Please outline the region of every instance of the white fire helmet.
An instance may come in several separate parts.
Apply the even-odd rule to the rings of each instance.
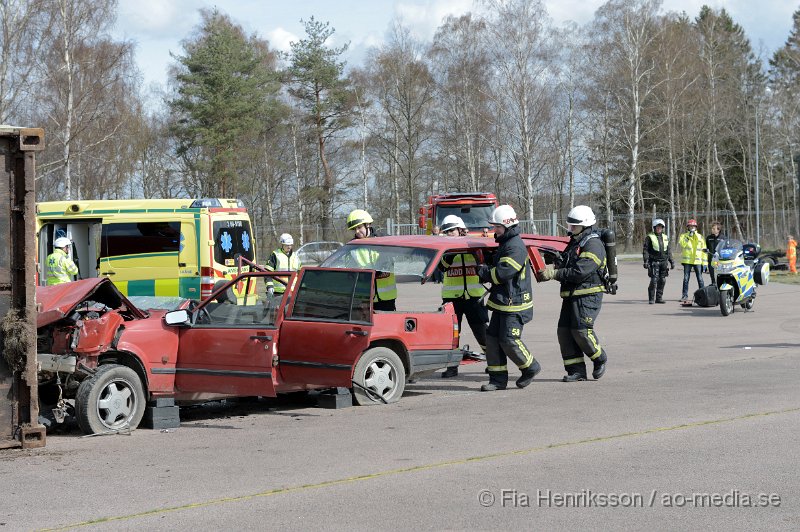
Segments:
[[[578,225],[584,227],[590,227],[596,224],[596,219],[595,215],[590,207],[583,205],[579,205],[572,208],[567,215],[567,224],[574,225]]]
[[[72,243],[70,239],[66,237],[58,237],[54,242],[54,247],[59,249],[70,246]]]
[[[280,239],[279,240],[281,245],[293,245],[294,243],[293,237],[289,234],[285,233],[280,235]]]
[[[518,225],[518,221],[516,213],[512,207],[506,204],[498,207],[493,211],[489,223],[493,225],[500,225],[506,228]]]
[[[455,228],[466,229],[466,227],[462,219],[455,215],[447,215],[443,220],[440,229],[441,233],[445,233]]]
[[[659,225],[660,225],[665,228],[666,228],[666,225],[663,219],[657,218],[652,221],[652,228],[654,229]]]

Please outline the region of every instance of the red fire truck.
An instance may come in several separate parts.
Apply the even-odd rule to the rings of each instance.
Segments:
[[[419,209],[419,227],[425,229],[427,234],[431,234],[434,226],[441,226],[443,219],[449,215],[456,215],[462,218],[471,235],[480,235],[483,228],[489,226],[488,222],[492,212],[499,204],[495,194],[486,192],[469,192],[467,193],[449,193],[430,196],[426,204]]]

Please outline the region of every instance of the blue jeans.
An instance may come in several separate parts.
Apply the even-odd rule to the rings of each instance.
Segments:
[[[703,288],[705,285],[702,276],[702,265],[683,264],[683,276],[682,299],[688,299],[688,293],[689,281],[691,274],[692,270],[694,270],[698,282],[699,288]]]

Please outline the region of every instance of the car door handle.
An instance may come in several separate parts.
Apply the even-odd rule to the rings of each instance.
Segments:
[[[101,272],[101,275],[115,275],[115,272],[111,271],[107,272]]]
[[[357,336],[367,336],[369,332],[362,330],[348,330],[344,333],[347,334]]]
[[[254,340],[263,341],[270,341],[272,340],[272,336],[264,335],[252,335],[251,334],[250,339]]]

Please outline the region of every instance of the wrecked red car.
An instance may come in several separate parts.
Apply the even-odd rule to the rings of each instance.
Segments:
[[[427,280],[445,252],[470,251],[482,256],[497,246],[492,238],[380,237],[348,243],[326,260],[324,267],[304,268],[299,272],[248,272],[217,288],[207,300],[175,310],[142,310],[125,298],[107,278],[91,279],[37,289],[39,394],[59,422],[73,412],[82,431],[96,433],[138,427],[147,405],[156,404],[159,399],[173,399],[181,404],[233,397],[258,396],[273,397],[280,393],[316,389],[351,388],[354,402],[361,405],[396,402],[402,396],[407,379],[423,373],[459,364],[462,357],[455,314],[450,304],[429,312],[412,311],[378,312],[372,309],[376,271],[394,271],[399,279]],[[535,271],[566,245],[565,239],[525,235]],[[376,261],[369,270],[352,268],[354,253],[366,245]],[[286,282],[284,294],[272,296],[269,284]]]

